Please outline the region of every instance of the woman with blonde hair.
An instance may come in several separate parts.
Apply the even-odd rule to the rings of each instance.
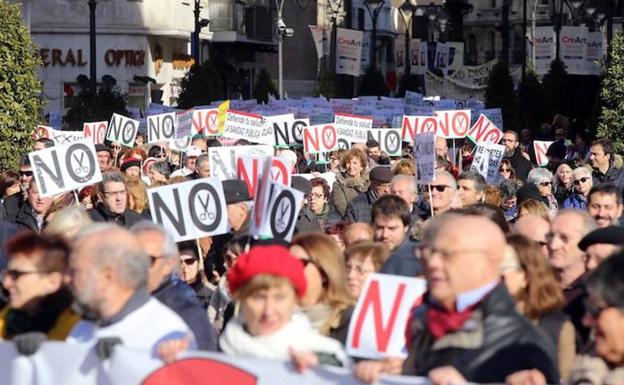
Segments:
[[[411,176],[415,176],[416,174],[416,168],[413,160],[409,159],[401,159],[393,166],[392,170],[395,175],[399,175],[399,174]]]
[[[83,227],[93,222],[84,208],[79,205],[72,205],[55,212],[52,216],[47,216],[43,231],[46,234],[60,235],[69,240],[73,239]]]
[[[139,214],[143,214],[145,210],[149,211],[148,204],[147,189],[145,185],[142,180],[138,177],[125,177],[128,199],[128,208],[138,213]]]
[[[345,260],[346,270],[349,288],[353,297],[358,298],[367,279],[370,275],[379,271],[384,262],[388,259],[390,254],[388,248],[379,242],[367,241],[359,241],[354,244],[345,251]]]
[[[528,199],[521,202],[518,206],[518,218],[528,215],[534,215],[544,219],[550,222],[550,217],[549,210],[545,203],[542,202],[535,199]]]
[[[353,310],[354,300],[347,285],[347,278],[342,251],[330,236],[320,233],[299,233],[291,242],[290,253],[304,262],[306,280],[309,288],[299,302],[305,315],[307,315],[315,329],[322,334],[333,338],[345,344],[350,320]]]

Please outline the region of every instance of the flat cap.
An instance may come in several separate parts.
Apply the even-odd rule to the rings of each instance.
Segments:
[[[95,145],[96,153],[99,152],[107,152],[111,153],[111,148],[106,145],[102,143],[100,143]]]
[[[312,190],[312,186],[310,181],[304,177],[297,175],[293,176],[292,175],[291,186],[291,187],[305,194],[309,194]]]
[[[582,238],[578,245],[579,248],[584,251],[589,247],[595,244],[601,244],[624,245],[624,228],[617,226],[607,226],[609,227],[601,228],[597,229],[587,234],[586,236]]]
[[[376,181],[382,183],[390,183],[394,175],[390,167],[386,166],[376,166],[370,171],[369,178],[372,181]]]
[[[246,183],[242,180],[238,179],[232,180],[226,180],[222,182],[222,184],[226,201],[226,204],[233,204],[252,200],[249,194]]]

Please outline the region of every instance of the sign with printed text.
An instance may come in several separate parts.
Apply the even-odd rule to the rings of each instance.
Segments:
[[[263,157],[244,154],[237,158],[237,168],[238,178],[245,182],[249,193],[252,198],[254,197],[257,182],[260,178],[260,173],[262,169],[264,157]],[[283,158],[271,157],[270,180],[276,182],[281,183],[290,187],[292,174],[290,169]]]
[[[366,143],[367,139],[367,131],[372,128],[373,123],[373,119],[371,118],[359,116],[342,114],[336,114],[334,118],[334,125],[336,128],[338,136],[343,137],[351,143]]]
[[[192,135],[215,136],[223,134],[219,130],[219,110],[216,108],[212,109],[201,109],[193,110],[192,125]]]
[[[437,135],[449,139],[460,139],[466,136],[470,127],[470,122],[471,110],[452,110],[450,111],[436,111],[435,115],[438,119],[438,126]]]
[[[60,131],[48,126],[38,125],[35,132],[35,138],[47,138],[52,140],[55,145],[61,145],[73,143],[84,139],[84,135],[83,131]]]
[[[162,226],[173,235],[176,242],[227,233],[229,229],[225,197],[220,179],[212,177],[154,188],[148,190],[149,203],[152,220]]]
[[[324,124],[318,125],[303,127],[303,139],[304,151],[313,154],[333,151],[338,148],[338,136],[336,128],[333,124]]]
[[[470,170],[478,172],[485,178],[487,183],[491,185],[495,185],[499,184],[502,178],[499,171],[501,162],[504,156],[505,146],[489,142],[484,142],[479,144],[478,144],[475,150],[474,157]]]
[[[417,183],[423,184],[432,182],[434,180],[436,160],[435,151],[435,143],[436,137],[434,132],[426,132],[416,135],[414,138],[414,147],[413,145],[414,156],[417,172]]]
[[[83,134],[85,139],[90,138],[94,144],[100,144],[104,143],[108,129],[108,121],[103,121],[101,122],[97,122],[83,123]]]
[[[487,142],[495,143],[499,143],[503,136],[503,132],[487,118],[483,113],[479,117],[468,133],[468,138],[477,144]]]
[[[360,63],[362,56],[363,32],[355,30],[341,28],[337,28],[336,37],[336,74],[342,74],[354,76],[356,77],[360,75]]]
[[[133,119],[114,113],[110,121],[106,138],[107,140],[118,143],[126,147],[133,147],[134,145],[135,139],[138,132],[140,121]]]
[[[431,132],[436,133],[438,129],[438,125],[439,121],[436,116],[412,116],[404,115],[402,121],[402,141],[410,143],[414,143],[414,136],[423,133],[427,132]]]
[[[387,357],[407,357],[407,351],[405,337],[405,326],[408,321],[411,310],[422,302],[422,298],[426,290],[426,283],[424,279],[381,274],[372,274],[367,280],[359,297],[350,322],[346,345],[346,352],[352,356],[374,359],[379,359]]]
[[[552,145],[553,141],[537,141],[537,140],[533,142],[534,150],[536,158],[536,162],[540,167],[548,165],[548,159],[546,155],[548,148]]]
[[[368,132],[368,139],[374,139],[379,143],[381,152],[384,152],[390,156],[401,156],[402,150],[401,129],[382,128],[384,129],[370,129]]]
[[[292,145],[303,145],[303,128],[310,125],[309,119],[296,119],[293,113],[273,116],[265,116],[266,124],[271,125],[274,133],[274,143],[276,146],[285,147]]]
[[[47,197],[81,188],[101,181],[101,175],[94,143],[89,139],[84,139],[80,141],[64,145],[58,145],[28,154],[33,170],[33,174],[41,197]]]
[[[155,115],[147,116],[147,143],[154,143],[173,139],[176,131],[176,113],[172,112]]]
[[[269,180],[265,188],[265,192],[264,205],[259,206],[263,209],[261,216],[262,220],[259,227],[254,235],[269,237],[290,241],[292,237],[297,221],[298,215],[304,199],[304,193],[283,184],[271,181],[269,175]]]
[[[273,144],[274,138],[272,127],[265,125],[264,120],[262,116],[239,111],[229,110],[224,125],[223,136],[228,138],[237,139],[244,139],[254,143],[265,144]]]
[[[175,138],[178,139],[183,138],[188,136],[192,136],[193,120],[193,111],[191,110],[176,113]]]
[[[274,150],[272,146],[268,145],[251,145],[247,146],[234,146],[212,147],[208,148],[208,153],[210,166],[211,176],[216,177],[220,180],[232,179],[236,179],[238,175],[238,170],[237,159],[244,155],[254,155],[262,157],[269,157],[274,155]]]

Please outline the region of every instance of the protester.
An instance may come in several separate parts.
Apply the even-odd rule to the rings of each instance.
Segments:
[[[195,165],[195,170],[193,174],[191,174],[191,178],[194,179],[206,178],[211,176],[210,169],[210,160],[208,154],[203,153],[197,157]]]
[[[150,214],[148,199],[148,193],[147,188],[141,179],[137,177],[126,177],[125,182],[127,191],[128,207],[131,210],[139,214],[144,218],[148,219],[151,217]]]
[[[91,185],[83,188],[78,194],[78,199],[81,206],[85,209],[92,209],[97,202],[97,190],[95,186]]]
[[[613,164],[614,158],[614,150],[610,139],[603,137],[592,142],[590,149],[590,160],[593,171],[593,184],[596,185],[606,183],[612,184],[617,187],[620,196],[624,188],[624,173],[620,170],[616,169]]]
[[[449,173],[445,171],[436,171],[433,182],[427,188],[426,194],[431,194],[432,200],[431,205],[433,212],[436,216],[448,211],[452,208],[453,200],[457,190],[457,184],[453,176]]]
[[[423,219],[428,217],[427,213],[420,209],[418,205],[418,188],[414,177],[400,174],[394,176],[390,182],[389,193],[399,196],[405,201],[410,209],[410,225],[412,226]]]
[[[51,234],[64,237],[67,240],[71,242],[83,227],[88,225],[93,222],[84,208],[78,205],[71,205],[56,212],[52,218],[48,220],[44,227],[43,232],[47,234]]]
[[[604,228],[599,228],[594,230],[581,239],[579,243],[579,249],[585,252],[586,260],[586,269],[589,271],[596,269],[600,263],[614,253],[618,253],[624,249],[624,228],[617,226],[609,226]]]
[[[344,218],[349,221],[354,222],[363,222],[367,223],[371,221],[371,215],[370,217],[371,208],[375,201],[389,192],[390,183],[394,175],[389,166],[376,166],[371,170],[369,175],[370,183],[367,191],[360,194],[348,203]]]
[[[352,149],[343,155],[340,161],[340,167],[343,171],[336,175],[336,180],[333,185],[332,190],[332,197],[331,202],[341,217],[345,217],[348,204],[357,196],[367,190],[369,185],[366,154],[357,149]]]
[[[510,225],[506,220],[504,216],[504,212],[497,206],[484,203],[478,203],[465,208],[460,209],[456,210],[456,211],[465,215],[481,216],[489,219],[498,226],[501,231],[506,235],[510,232]]]
[[[548,247],[547,236],[550,231],[550,224],[549,220],[541,216],[529,214],[521,217],[514,223],[511,229],[511,233],[514,234],[521,235],[531,240],[539,246],[540,246],[544,259],[548,258],[549,252]]]
[[[353,299],[348,288],[343,256],[341,251],[335,243],[326,235],[319,233],[300,233],[292,241],[290,247],[291,254],[303,261],[307,288],[304,295],[300,298],[300,304],[304,313],[308,316],[314,329],[321,333],[345,344],[350,320],[353,310]]]
[[[345,225],[342,234],[342,238],[345,248],[348,248],[360,241],[373,241],[375,232],[371,225],[367,223],[353,223]]]
[[[104,173],[111,170],[112,166],[112,152],[110,148],[104,144],[95,144],[96,153],[98,158],[98,164],[101,172]]]
[[[572,171],[573,181],[573,189],[566,199],[563,200],[562,205],[563,208],[574,208],[583,210],[587,210],[587,198],[591,189],[593,186],[593,181],[591,175],[591,171],[586,167],[578,167]]]
[[[167,183],[170,177],[170,167],[166,161],[156,161],[152,166],[149,171],[148,175],[151,183],[152,184],[159,182]]]
[[[124,227],[129,227],[141,220],[141,216],[137,213],[128,207],[128,193],[124,176],[118,171],[110,171],[102,174],[102,181],[97,184],[97,194],[100,201],[94,208],[88,211],[89,215],[94,222],[112,222]]]
[[[53,203],[53,197],[47,197],[44,198],[40,196],[38,187],[34,179],[31,179],[27,190],[27,199],[21,206],[14,217],[7,217],[8,220],[16,224],[19,228],[26,229],[38,233],[43,229],[44,221],[45,217]]]
[[[20,207],[23,203],[24,199],[20,186],[20,176],[17,172],[10,170],[5,170],[0,175],[0,211],[0,219],[3,219],[15,216]]]
[[[72,291],[81,310],[91,321],[82,320],[72,330],[68,338],[72,342],[95,342],[99,339],[117,336],[125,347],[148,351],[153,356],[157,356],[159,345],[170,340],[182,340],[187,342],[190,349],[194,349],[196,345],[193,333],[181,318],[158,300],[150,297],[147,290],[149,259],[137,238],[127,231],[111,223],[92,224],[84,228],[74,244],[70,260],[70,274]]]
[[[127,157],[123,162],[120,167],[120,171],[127,177],[139,177],[141,169],[141,161],[133,157]]]
[[[33,171],[31,163],[30,165],[30,160],[27,153],[20,158],[19,164],[20,186],[22,191],[25,192],[29,187],[30,183],[33,178]]]
[[[8,255],[8,265],[2,276],[2,285],[9,295],[9,304],[0,311],[0,339],[10,340],[17,336],[27,333],[36,332],[44,333],[49,340],[64,340],[80,318],[71,308],[73,298],[69,289],[66,284],[65,275],[67,271],[70,250],[68,245],[61,237],[47,234],[37,235],[31,232],[23,232],[6,243],[5,248]]]
[[[502,197],[499,188],[494,186],[487,186],[485,189],[484,194],[483,203],[499,207],[502,205]]]
[[[516,218],[517,214],[517,193],[520,186],[518,182],[514,180],[505,180],[500,184],[499,189],[501,196],[501,207],[505,213],[505,218],[510,221]]]
[[[174,177],[182,176],[187,177],[195,172],[196,162],[197,157],[201,155],[202,153],[201,149],[196,146],[191,145],[185,153],[184,160],[184,166],[181,168],[173,172],[171,175],[172,179]]]
[[[219,340],[219,345],[224,354],[240,357],[286,360],[292,360],[297,368],[301,369],[321,363],[348,367],[350,363],[339,342],[321,335],[310,324],[305,318],[295,314],[297,298],[301,300],[306,292],[306,281],[303,264],[281,246],[255,246],[247,253],[241,255],[227,275],[230,289],[240,308],[239,316],[229,322]]]
[[[410,237],[409,231],[410,227],[410,214],[409,209],[405,201],[398,196],[389,194],[381,198],[373,205],[372,212],[372,217],[375,240],[382,243],[388,248],[390,255],[381,268],[380,272],[386,274],[391,274],[409,276],[417,276],[422,274],[422,267],[419,261],[414,257],[416,244]]]
[[[368,158],[367,164],[369,169],[371,170],[375,167],[379,165],[380,158],[382,154],[380,147],[379,142],[373,139],[369,139],[366,143],[366,150]]]
[[[309,207],[316,216],[320,226],[323,227],[324,222],[330,212],[331,208],[329,203],[330,191],[329,185],[325,179],[318,177],[314,177],[310,181],[312,187],[310,192],[307,197]]]
[[[207,309],[216,287],[209,282],[203,271],[203,261],[201,261],[199,256],[196,243],[192,241],[186,241],[178,244],[179,257],[178,262],[178,268],[180,279],[188,285],[194,290],[198,300],[204,309]]]
[[[449,150],[448,147],[447,139],[441,136],[436,136],[435,145],[435,153],[436,157],[441,157],[448,161],[450,161],[450,159],[448,153]]]
[[[370,241],[360,241],[345,250],[345,261],[348,283],[351,294],[354,298],[358,298],[368,277],[372,274],[379,271],[381,267],[389,257],[389,250],[384,245]]]
[[[563,294],[556,279],[554,270],[545,258],[538,244],[521,235],[513,235],[508,238],[508,242],[511,247],[505,254],[501,267],[501,274],[508,290],[516,302],[516,308],[548,336],[557,348],[558,366],[562,381],[566,381],[572,368],[576,350],[575,335],[575,329],[568,316],[561,311],[565,304]]]
[[[552,217],[558,212],[558,204],[556,199],[553,194],[552,185],[553,176],[551,172],[544,168],[535,168],[528,173],[527,182],[528,185],[532,184],[536,186],[543,201],[546,202],[549,209],[549,215]]]
[[[573,170],[569,163],[563,162],[557,168],[554,175],[552,189],[553,189],[553,193],[557,201],[561,205],[563,201],[570,196],[573,192],[574,185]]]
[[[36,140],[34,146],[34,151],[39,151],[44,149],[49,148],[54,146],[54,142],[52,139],[45,137],[41,137]]]
[[[594,185],[589,192],[587,209],[590,216],[594,218],[598,227],[604,228],[603,227],[619,225],[623,210],[622,199],[622,195],[615,185],[609,184],[601,184],[597,185]]]
[[[518,213],[517,217],[518,219],[528,215],[534,215],[544,219],[544,220],[549,221],[551,217],[549,209],[546,205],[542,200],[528,199],[521,202],[518,207]]]
[[[500,166],[499,170],[500,174],[505,180],[509,179],[514,180],[516,179],[515,172],[511,163],[509,159],[503,159]]]
[[[305,197],[299,210],[295,227],[295,233],[309,231],[320,231],[321,229],[319,222],[315,213],[311,209],[307,200]],[[303,193],[306,198],[312,190],[312,183],[307,179],[298,175],[294,175],[291,179],[291,187]]]
[[[392,170],[395,175],[399,175],[416,176],[416,169],[414,161],[410,159],[400,159],[392,168]]]
[[[564,312],[569,315],[580,335],[582,344],[588,341],[589,331],[584,325],[582,321],[585,311],[583,302],[586,297],[586,290],[584,281],[586,272],[585,259],[585,253],[577,247],[581,239],[596,228],[596,224],[592,218],[584,212],[579,210],[566,209],[561,211],[553,218],[550,231],[547,235],[549,254],[548,258],[555,271],[560,287],[563,291],[565,299]]]
[[[532,167],[529,160],[524,157],[520,148],[519,149],[518,134],[514,131],[509,130],[504,132],[502,143],[505,147],[505,153],[504,158],[508,160],[513,168],[516,177],[524,181],[527,180],[528,174]]]
[[[459,176],[457,180],[458,190],[458,194],[461,200],[462,206],[466,207],[473,204],[483,203],[485,191],[487,184],[484,177],[476,171],[463,171]]]

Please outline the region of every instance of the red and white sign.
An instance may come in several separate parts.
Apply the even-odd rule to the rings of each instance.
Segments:
[[[192,125],[192,135],[201,135],[208,136],[219,135],[219,123],[218,108],[213,109],[205,109],[193,110]]]
[[[100,144],[105,142],[106,135],[108,128],[108,121],[103,121],[100,122],[83,123],[83,130],[84,138],[91,138],[94,144]]]
[[[438,125],[437,136],[443,137],[449,139],[459,139],[464,138],[470,129],[471,115],[471,110],[451,110],[449,111],[436,111],[435,114],[438,119]]]
[[[381,274],[372,274],[365,284],[352,316],[348,333],[346,350],[348,355],[373,359],[378,359],[386,357],[407,357],[405,335],[405,329],[411,310],[422,302],[422,297],[426,290],[426,283],[424,279]]]
[[[257,182],[259,179],[264,157],[260,157],[246,154],[238,157],[237,160],[237,170],[238,178],[245,182],[249,193],[252,198],[254,197]],[[272,157],[271,161],[270,180],[276,182],[281,183],[290,187],[292,174],[285,162],[284,159]]]
[[[553,141],[534,141],[533,143],[536,159],[536,163],[540,166],[544,166],[548,164],[548,159],[546,155],[548,148],[552,145]]]
[[[338,146],[338,136],[336,128],[333,124],[324,124],[320,125],[310,126],[303,128],[303,138],[304,150],[309,153],[315,154],[317,153],[328,152],[336,150]]]
[[[488,142],[493,143],[499,143],[503,136],[503,132],[492,122],[482,113],[479,117],[468,133],[468,138],[477,144],[482,143]]]
[[[404,142],[413,143],[415,135],[421,134],[427,132],[437,132],[439,122],[437,117],[433,116],[410,116],[404,115],[402,121],[402,141]]]

